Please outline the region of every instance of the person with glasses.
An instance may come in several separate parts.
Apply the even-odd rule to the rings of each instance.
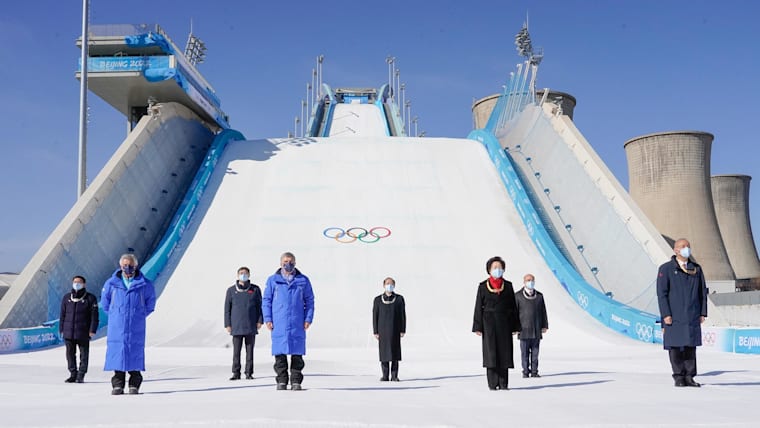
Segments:
[[[286,390],[289,380],[291,384],[291,390],[298,391],[302,390],[303,370],[305,364],[303,359],[306,349],[306,332],[312,323],[314,314],[314,295],[310,281],[302,272],[295,267],[296,259],[292,252],[284,252],[280,258],[280,267],[267,281],[262,304],[264,322],[271,333],[272,354],[275,358],[274,369],[276,373],[277,390]],[[288,373],[287,355],[291,355],[290,368],[290,377]]]
[[[691,250],[689,241],[683,238],[676,241],[673,248],[674,254],[670,260],[659,267],[657,281],[657,295],[663,333],[663,346],[669,353],[669,357],[672,368],[672,376],[676,387],[699,387],[702,385],[694,380],[697,373],[696,358],[696,347],[702,345],[701,325],[707,316],[707,289],[704,274],[700,265],[691,260]]]
[[[106,359],[104,370],[114,372],[112,379],[112,395],[124,394],[126,373],[130,374],[128,394],[138,394],[143,378],[141,372],[145,370],[145,352],[146,318],[155,310],[156,296],[153,283],[139,271],[137,257],[133,254],[123,254],[119,260],[119,267],[105,283],[101,295],[102,308],[108,315]]]

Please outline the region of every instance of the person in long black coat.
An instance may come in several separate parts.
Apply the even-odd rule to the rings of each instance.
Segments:
[[[250,269],[246,267],[240,267],[237,272],[238,278],[235,284],[227,289],[224,307],[224,322],[227,332],[232,335],[233,345],[233,351],[232,376],[229,380],[239,380],[241,376],[241,351],[244,341],[246,358],[245,369],[246,379],[253,379],[253,351],[256,335],[263,324],[262,301],[262,294],[259,286],[250,282]]]
[[[405,336],[406,326],[405,302],[403,297],[395,292],[395,279],[388,277],[383,281],[384,293],[375,298],[373,304],[373,331],[379,346],[379,357],[381,364],[382,374],[381,381],[399,381],[398,375],[399,363],[401,359],[401,337]]]
[[[508,390],[508,368],[514,368],[512,336],[514,332],[520,332],[521,328],[515,300],[514,290],[511,282],[504,279],[505,261],[499,257],[493,257],[486,262],[486,270],[489,274],[489,278],[479,284],[477,290],[472,331],[482,337],[483,366],[486,370],[488,386],[492,390]]]
[[[90,339],[96,334],[99,323],[99,317],[98,302],[96,296],[86,290],[86,281],[84,277],[77,275],[72,278],[72,291],[63,296],[61,304],[59,323],[59,332],[65,343],[67,363],[70,376],[64,381],[68,383],[83,383],[88,369]],[[80,362],[77,367],[76,354],[77,346],[79,350]]]
[[[663,332],[663,346],[669,353],[675,387],[689,386],[694,387],[702,386],[693,378],[697,375],[696,356],[696,347],[702,345],[701,324],[707,316],[707,289],[704,275],[700,265],[690,260],[691,250],[689,240],[679,238],[674,245],[674,255],[670,260],[659,267],[657,282],[657,294]]]

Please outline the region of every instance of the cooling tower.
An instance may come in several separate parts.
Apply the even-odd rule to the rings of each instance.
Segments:
[[[574,108],[576,107],[576,98],[570,94],[564,92],[549,90],[546,100],[546,102],[555,104],[562,109],[562,114],[568,116],[573,121]],[[536,90],[536,96],[539,101],[541,100],[544,94],[544,90]]]
[[[738,279],[760,278],[760,265],[751,229],[749,213],[749,188],[751,177],[746,175],[717,175],[712,177],[711,181],[713,202],[720,232],[732,267]]]
[[[481,129],[485,127],[497,101],[501,94],[495,94],[480,99],[474,102],[472,108],[474,123],[474,129]],[[549,90],[546,100],[547,103],[553,103],[561,107],[563,114],[568,116],[572,121],[575,105],[576,107],[576,98],[568,93]],[[544,90],[536,90],[536,98],[540,101],[544,94]]]
[[[645,135],[631,139],[624,144],[628,162],[629,176],[629,191],[632,197],[668,242],[672,244],[675,239],[687,238],[692,246],[693,258],[702,265],[707,281],[732,281],[735,277],[719,229],[713,203],[710,179],[710,153],[713,135],[705,132],[693,131],[675,131]]]
[[[474,123],[474,129],[483,129],[486,125],[495,105],[499,98],[500,94],[495,94],[480,99],[474,102],[472,108]]]

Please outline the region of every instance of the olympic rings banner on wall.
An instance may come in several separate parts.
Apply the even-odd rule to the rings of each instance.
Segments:
[[[382,226],[376,226],[369,229],[362,227],[349,227],[347,230],[339,227],[329,227],[323,230],[323,234],[326,238],[333,239],[338,242],[346,244],[350,243],[359,242],[371,244],[387,238],[391,235],[391,231],[389,228]]]

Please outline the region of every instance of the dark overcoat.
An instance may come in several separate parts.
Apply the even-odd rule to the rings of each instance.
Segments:
[[[68,293],[63,296],[61,305],[59,323],[59,331],[62,338],[69,340],[90,340],[90,333],[96,334],[99,323],[99,312],[97,299],[95,295],[86,291],[86,289],[82,289]]]
[[[701,266],[690,261],[686,264],[688,273],[681,269],[675,255],[671,260],[660,266],[657,279],[657,294],[660,313],[663,320],[668,316],[672,316],[672,325],[665,325],[662,320],[663,334],[663,344],[665,348],[688,346],[692,347],[701,346],[702,342],[700,316],[707,317],[707,289],[703,272]]]
[[[403,296],[393,293],[388,297],[383,293],[375,298],[373,304],[373,330],[374,334],[379,335],[379,358],[380,362],[397,361],[401,361],[401,333],[406,333],[406,325],[405,302]]]
[[[531,296],[526,295],[523,288],[515,293],[515,298],[521,326],[521,330],[518,334],[518,339],[542,339],[542,329],[548,329],[548,320],[544,298],[542,293],[534,290],[534,294]]]
[[[123,282],[120,268],[105,282],[101,295],[101,301],[103,309],[108,315],[107,340],[106,358],[104,370],[111,371],[144,371],[146,326],[146,317],[155,310],[156,298],[154,284],[137,269],[128,289]]]
[[[231,335],[246,335],[258,333],[257,324],[263,324],[262,305],[262,294],[259,286],[248,282],[246,287],[242,288],[237,284],[228,288],[226,295],[224,306],[224,327],[231,327]]]
[[[501,292],[493,292],[488,289],[488,279],[479,284],[477,291],[472,332],[482,332],[482,343],[483,367],[501,369],[514,368],[512,332],[520,332],[521,328],[515,300],[514,290],[511,282],[503,280]]]

